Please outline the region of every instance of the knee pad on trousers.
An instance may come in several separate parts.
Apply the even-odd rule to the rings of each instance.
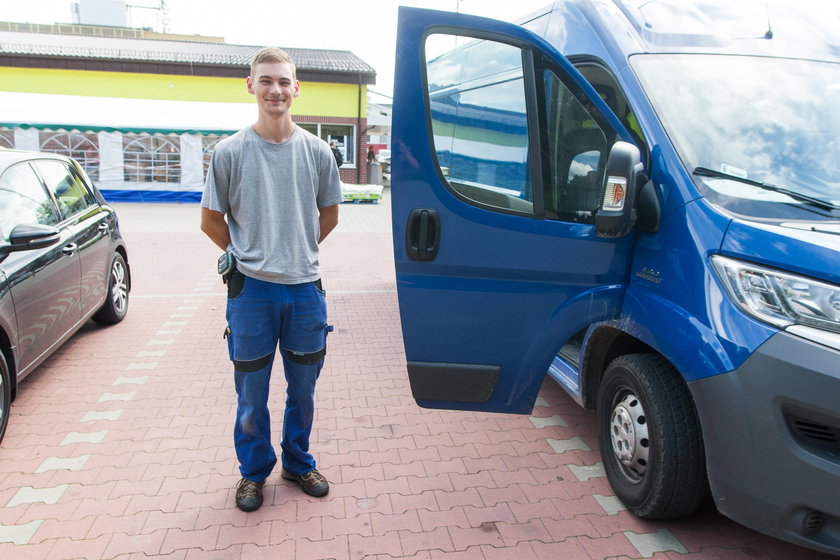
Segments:
[[[326,352],[326,348],[322,348],[321,350],[310,353],[300,353],[289,350],[284,350],[288,359],[293,362],[304,365],[314,365],[320,363],[324,358]]]
[[[234,367],[237,371],[244,372],[251,372],[258,371],[270,364],[273,358],[273,353],[272,353],[262,357],[252,360],[233,360]]]

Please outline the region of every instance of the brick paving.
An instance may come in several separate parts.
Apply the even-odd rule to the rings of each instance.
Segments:
[[[310,498],[276,472],[267,481],[264,507],[247,515],[235,508],[233,488],[239,477],[231,442],[235,404],[231,372],[223,338],[225,293],[214,269],[218,252],[199,231],[197,205],[116,204],[128,243],[134,282],[129,314],[122,324],[106,328],[87,325],[21,385],[0,454],[0,558],[5,560],[98,559],[248,560],[271,559],[536,559],[585,560],[653,558],[657,560],[816,559],[826,557],[735,525],[709,508],[680,521],[646,522],[631,516],[611,493],[598,454],[593,413],[582,410],[548,379],[531,416],[422,410],[411,399],[404,363],[391,251],[388,191],[382,204],[343,204],[340,225],[322,247],[322,270],[334,332],[329,336],[327,362],[318,386],[312,449],[332,489],[325,499]],[[273,427],[279,434],[283,397],[282,375],[276,375],[272,397]]]

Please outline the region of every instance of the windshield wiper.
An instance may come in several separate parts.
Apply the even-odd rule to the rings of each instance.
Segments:
[[[757,181],[703,167],[696,167],[693,172],[695,175],[728,179],[758,187],[770,191],[786,195],[798,201],[807,203],[813,206],[826,210],[840,210],[840,206],[827,201],[771,184]]]

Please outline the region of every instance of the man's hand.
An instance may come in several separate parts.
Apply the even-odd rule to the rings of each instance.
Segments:
[[[224,251],[226,252],[231,241],[229,229],[223,213],[201,207],[201,231],[205,233],[213,242]]]
[[[318,242],[320,244],[338,224],[339,207],[336,203],[336,205],[319,208],[319,218],[320,234]]]

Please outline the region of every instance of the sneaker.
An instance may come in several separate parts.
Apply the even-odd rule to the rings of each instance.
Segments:
[[[256,510],[261,507],[263,500],[263,491],[264,482],[257,482],[242,477],[237,486],[236,497],[236,501],[237,505],[240,510],[248,512]]]
[[[301,475],[295,475],[282,468],[281,473],[282,478],[296,482],[300,485],[303,491],[310,496],[319,497],[325,496],[329,490],[329,484],[323,475],[314,469]]]

